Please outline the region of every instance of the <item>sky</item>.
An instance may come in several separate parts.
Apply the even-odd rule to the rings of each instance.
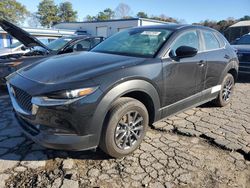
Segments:
[[[134,17],[139,11],[143,11],[150,15],[157,15],[164,14],[167,16],[179,19],[183,19],[190,24],[195,22],[199,22],[206,19],[218,21],[230,17],[239,18],[245,15],[250,15],[250,0],[125,0],[121,1],[117,0],[68,0],[73,4],[73,8],[78,12],[78,21],[82,21],[87,15],[93,16],[98,14],[98,12],[102,11],[106,8],[110,8],[114,10],[118,5],[120,3],[124,3],[129,5],[131,9]],[[25,5],[27,9],[31,12],[36,12],[40,0],[17,0]],[[66,0],[54,0],[57,5]]]

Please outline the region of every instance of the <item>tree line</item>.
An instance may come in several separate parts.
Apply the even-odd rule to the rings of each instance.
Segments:
[[[54,0],[41,0],[37,8],[37,12],[30,13],[26,8],[26,7],[16,0],[0,0],[0,17],[4,18],[14,23],[19,24],[26,20],[30,27],[36,27],[41,26],[51,28],[54,24],[62,22],[73,22],[78,20],[78,13],[74,10],[71,1],[65,1],[59,4],[55,4]],[[184,19],[179,19],[167,16],[165,14],[155,15],[149,15],[143,11],[139,11],[134,17],[131,9],[129,5],[122,3],[120,3],[114,10],[107,8],[102,11],[98,12],[97,15],[88,15],[84,18],[80,20],[85,21],[97,21],[115,19],[124,19],[137,17],[144,18],[148,18],[167,22],[180,23],[186,23]],[[229,26],[239,21],[250,20],[250,16],[245,16],[238,19],[230,18],[223,20],[218,21],[206,20],[202,21],[198,23],[192,23],[210,27],[215,29],[221,32],[225,31]]]
[[[19,2],[15,0],[0,0],[0,18],[4,18],[8,20],[13,23],[20,24],[24,22],[25,19],[27,21],[29,26],[33,27],[37,27],[40,25],[44,27],[50,27],[57,23],[62,22],[69,22],[76,21],[77,19],[77,11],[73,10],[72,3],[68,1],[63,2],[58,5],[55,4],[54,0],[43,0],[39,3],[37,12],[32,13],[27,10],[26,7]]]

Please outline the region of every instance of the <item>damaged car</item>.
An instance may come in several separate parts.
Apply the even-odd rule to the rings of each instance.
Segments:
[[[5,56],[0,56],[0,85],[5,85],[5,77],[11,73],[23,67],[31,64],[42,59],[50,57],[56,55],[75,52],[88,51],[94,47],[98,44],[103,41],[104,37],[98,37],[86,35],[74,35],[60,38],[53,41],[47,44],[42,43],[39,39],[31,35],[27,32],[19,27],[7,21],[8,20],[0,19],[0,25],[7,33],[11,35],[18,40],[23,44],[25,49],[31,49],[27,53],[23,53],[13,54]]]

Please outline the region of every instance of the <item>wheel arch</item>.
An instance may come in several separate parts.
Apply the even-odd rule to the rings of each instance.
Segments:
[[[219,83],[221,84],[224,78],[228,73],[232,74],[235,80],[236,81],[238,77],[238,65],[237,61],[236,61],[232,60],[234,61],[229,62],[227,66],[225,68],[222,74],[221,73],[220,81]]]
[[[160,106],[160,98],[158,93],[154,86],[150,83],[144,80],[130,80],[122,83],[114,87],[105,94],[100,101],[93,116],[92,125],[94,130],[97,137],[96,144],[97,145],[99,144],[100,138],[105,120],[107,114],[111,107],[112,103],[121,97],[130,97],[138,100],[144,104],[148,110],[151,123],[159,119],[161,115],[159,110]],[[150,113],[154,113],[152,114],[150,116]],[[148,99],[149,101],[146,100]]]
[[[238,73],[236,69],[234,68],[232,68],[227,72],[233,75],[232,76],[234,77],[235,83],[238,77]]]

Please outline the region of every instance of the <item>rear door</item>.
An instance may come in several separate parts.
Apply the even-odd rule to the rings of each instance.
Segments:
[[[203,52],[206,57],[207,65],[207,72],[204,84],[204,89],[209,89],[218,85],[217,90],[219,89],[221,74],[225,68],[230,58],[230,53],[229,55],[225,47],[225,43],[219,40],[218,36],[213,31],[207,30],[201,30],[203,42],[204,44],[204,50]]]

